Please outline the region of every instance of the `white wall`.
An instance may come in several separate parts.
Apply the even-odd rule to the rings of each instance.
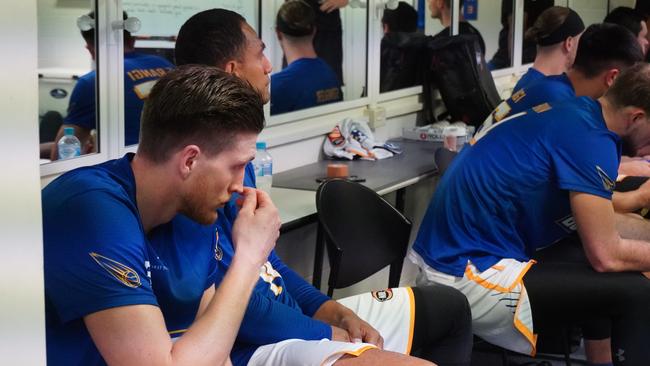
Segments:
[[[0,90],[0,109],[2,113],[2,125],[4,133],[0,135],[0,162],[3,172],[0,182],[0,257],[2,261],[0,268],[0,365],[45,365],[45,354],[42,239],[38,159],[37,92],[36,0],[21,0],[6,4],[0,15],[0,49],[5,57],[0,57],[0,78],[4,86]]]
[[[91,8],[90,0],[38,0],[38,68],[44,68],[91,69],[91,56],[85,48],[85,43],[76,24],[77,17],[89,12]]]

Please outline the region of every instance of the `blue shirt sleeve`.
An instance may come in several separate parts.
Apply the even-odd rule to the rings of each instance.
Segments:
[[[96,128],[95,97],[95,76],[94,72],[78,79],[70,98],[67,114],[64,120],[64,124],[70,124],[82,127],[90,130]]]
[[[557,178],[557,183],[560,188],[566,190],[586,193],[602,197],[607,199],[611,199],[617,173],[619,161],[619,147],[616,141],[609,132],[601,131],[595,131],[591,133],[576,132],[569,128],[562,133],[556,134],[556,140],[549,149],[554,172]]]
[[[243,320],[239,331],[237,341],[246,343],[263,345],[262,344],[276,343],[287,339],[296,338],[308,340],[319,340],[324,338],[331,339],[331,328],[328,324],[314,319],[304,314],[298,309],[292,308],[280,302],[275,301],[256,292],[254,292],[251,297]]]
[[[305,315],[312,317],[323,303],[331,299],[323,294],[305,280],[282,262],[273,250],[269,259],[275,270],[279,272],[283,279],[287,290],[299,305]]]
[[[148,260],[145,239],[138,220],[133,211],[126,207],[121,198],[109,192],[90,191],[75,196],[55,205],[44,205],[44,261],[46,294],[59,316],[62,322],[67,322],[95,312],[113,307],[138,304],[158,305],[152,290],[147,267]],[[50,197],[44,197],[44,202]]]

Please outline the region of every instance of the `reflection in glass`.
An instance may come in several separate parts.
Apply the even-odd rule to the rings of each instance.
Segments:
[[[63,136],[65,126],[74,127],[81,109],[89,108],[86,119],[82,122],[91,127],[86,129],[74,128],[77,135],[83,139],[81,154],[97,150],[93,131],[97,117],[94,110],[95,98],[94,60],[95,52],[95,43],[94,32],[88,33],[87,24],[77,21],[80,16],[89,12],[91,8],[91,1],[78,7],[65,6],[56,1],[38,1],[37,5],[38,15],[38,39],[39,107],[39,137],[41,163],[48,162],[58,157],[57,141]]]
[[[325,53],[332,56],[328,61],[318,56],[314,46],[317,29],[317,15],[310,5],[301,0],[289,0],[282,5],[278,11],[276,18],[276,34],[288,65],[281,71],[271,75],[271,115],[279,114],[335,102],[342,100],[341,77],[332,66],[341,68],[341,64],[332,65],[332,58],[338,60],[339,52]],[[321,54],[325,51],[321,47]]]
[[[265,37],[275,72],[272,76],[271,115],[308,108],[331,102],[356,99],[366,95],[367,11],[365,2],[350,2],[346,4],[336,1],[304,0],[311,8],[315,16],[315,33],[313,37],[312,47],[291,47],[292,36],[286,32],[278,31],[276,23],[272,26],[273,37]],[[310,97],[311,102],[305,103],[295,101],[294,105],[287,108],[284,102],[292,97],[278,92],[278,84],[290,75],[292,80],[300,79],[299,85],[304,89],[320,90],[318,95]],[[270,9],[273,13],[273,18],[277,21],[279,9],[285,4],[285,0],[274,0]],[[324,70],[323,63],[328,67],[328,71],[322,71],[318,74],[312,73],[308,76],[300,78],[296,75],[301,71],[312,69]],[[333,72],[338,85],[333,85],[329,70]],[[294,24],[303,22],[303,17],[289,22]],[[298,48],[302,49],[300,55],[296,57]],[[279,90],[286,90],[286,82]],[[293,36],[294,41],[301,37]]]
[[[218,0],[217,1],[189,0],[180,2],[176,0],[123,0],[123,7],[130,17],[137,17],[141,23],[141,29],[133,34],[131,38],[133,42],[127,44],[125,31],[124,84],[124,103],[125,107],[124,124],[125,146],[137,144],[139,133],[139,117],[143,102],[146,98],[151,88],[158,79],[173,67],[175,41],[180,28],[190,17],[204,10],[215,8],[222,8],[231,10],[243,16],[254,29],[258,30],[258,1],[248,1]]]
[[[383,36],[381,41],[380,74],[380,93],[409,87],[422,84],[418,78],[418,63],[422,56],[419,46],[425,37],[418,30],[418,13],[408,2],[399,2],[396,9],[385,9],[382,18]]]
[[[463,5],[463,10],[459,16],[458,33],[464,35],[473,35],[477,37],[483,57],[486,53],[486,45],[480,31],[467,20],[465,18],[465,14],[469,15],[473,18],[477,19],[481,19],[481,23],[474,22],[477,27],[484,24],[491,26],[495,24],[494,19],[475,13],[482,9],[491,10],[486,6],[478,8],[477,2],[473,1],[471,6]],[[439,1],[429,1],[429,9],[431,13],[431,17],[438,20],[444,28],[444,29],[434,35],[434,39],[442,39],[451,36],[452,6],[452,0],[443,0]]]

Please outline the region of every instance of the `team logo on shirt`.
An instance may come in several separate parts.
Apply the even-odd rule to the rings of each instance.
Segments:
[[[125,285],[132,288],[137,288],[141,286],[141,281],[139,276],[136,271],[129,267],[112,259],[93,252],[88,254],[95,260],[95,262],[109,273],[113,277]]]
[[[221,261],[223,258],[223,250],[220,248],[219,243],[219,235],[218,230],[215,230],[215,254],[214,256],[217,261]]]
[[[379,302],[384,302],[389,300],[393,298],[393,293],[392,289],[388,288],[390,289],[375,291],[371,292],[372,297]]]
[[[600,166],[596,166],[596,169],[597,173],[601,179],[604,189],[611,192],[614,189],[615,183]]]

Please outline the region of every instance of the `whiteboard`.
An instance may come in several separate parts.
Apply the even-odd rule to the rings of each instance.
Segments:
[[[140,31],[133,34],[140,36],[160,36],[164,37],[177,35],[178,32],[183,23],[193,15],[201,11],[214,8],[225,8],[236,12],[242,15],[253,28],[258,29],[258,0],[123,0],[123,10],[127,12],[130,17],[136,17],[140,19],[142,25]]]

